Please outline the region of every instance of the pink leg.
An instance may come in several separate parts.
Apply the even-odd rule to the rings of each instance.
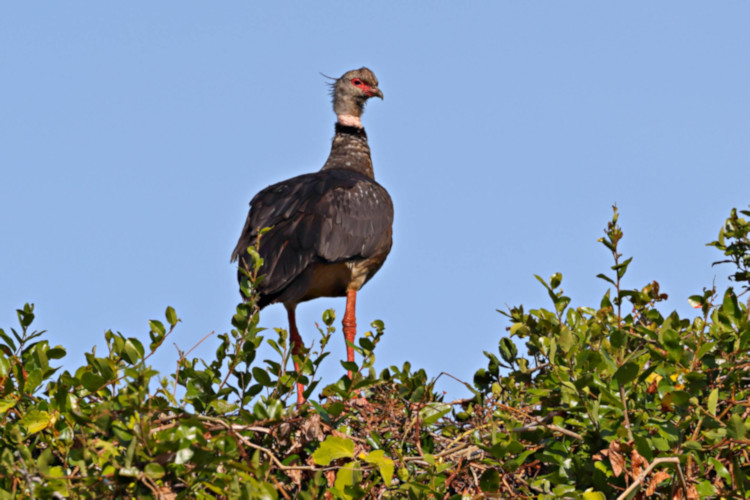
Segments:
[[[293,354],[300,356],[302,355],[302,349],[304,345],[296,327],[295,306],[289,306],[287,308],[289,327],[289,331],[291,339],[291,346]],[[297,382],[297,402],[300,406],[305,400],[303,395],[304,389],[303,384]],[[300,367],[298,363],[294,361],[295,370],[299,372]]]
[[[344,335],[347,342],[353,343],[356,335],[356,318],[355,314],[356,300],[356,290],[347,290],[347,299],[345,313],[342,323]],[[347,344],[347,361],[352,362],[354,361],[354,349]],[[353,376],[350,370],[348,373],[350,378]]]

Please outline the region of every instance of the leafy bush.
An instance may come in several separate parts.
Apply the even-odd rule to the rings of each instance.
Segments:
[[[632,258],[623,259],[618,250],[622,236],[616,209],[601,241],[614,258],[610,273],[598,275],[611,286],[596,307],[572,307],[559,273],[540,281],[550,295],[551,307],[525,310],[521,305],[501,312],[510,319],[509,333],[467,386],[467,398],[446,403],[433,389],[436,380],[407,364],[374,371],[374,351],[385,330],[378,320],[355,346],[363,360],[360,364],[341,363],[354,374],[324,388],[318,399],[316,372],[325,357],[335,318],[333,311],[325,311],[318,343],[298,357],[299,371],[288,370],[291,353],[287,332],[278,328],[269,337],[259,326],[253,290],[261,263],[257,256],[242,285],[249,301],[238,305],[231,332],[219,336],[215,359],[204,361],[181,352],[174,375],[162,376],[147,362],[180,322],[173,308],[167,308],[164,321],[150,320],[150,344],[118,333],[106,332],[106,354],[87,353],[86,363],[72,373],[50,366],[65,355],[63,347],[51,347],[42,332],[31,330],[35,309],[29,304],[18,310],[19,328],[0,333],[0,498],[366,498],[581,498],[586,500],[654,496],[673,498],[750,498],[750,417],[750,318],[734,289],[706,289],[688,299],[700,314],[692,319],[662,314],[656,306],[666,298],[656,281],[632,290],[622,284]],[[731,277],[746,290],[750,282],[750,225],[733,210],[713,244],[737,270]],[[256,363],[256,353],[264,341],[275,350],[279,358]],[[306,384],[308,403],[300,407],[293,404],[297,381]],[[513,339],[525,342],[526,354],[520,355]]]

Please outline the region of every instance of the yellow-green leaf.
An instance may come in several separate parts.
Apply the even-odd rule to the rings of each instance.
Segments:
[[[29,434],[33,434],[45,429],[49,424],[51,419],[49,413],[45,411],[33,410],[22,416],[21,423],[26,429]]]
[[[384,481],[386,487],[390,486],[394,471],[394,464],[393,460],[386,456],[384,450],[374,450],[362,458],[367,462],[376,466],[377,466]]]
[[[714,388],[711,392],[708,398],[707,404],[709,413],[713,416],[716,416],[717,405],[718,399],[718,388]]]
[[[422,425],[428,426],[435,423],[443,416],[450,412],[452,408],[448,403],[434,402],[426,405],[419,413],[419,415],[422,420]]]
[[[354,443],[352,440],[342,437],[328,436],[324,442],[320,446],[313,454],[313,459],[316,464],[326,466],[330,464],[334,460],[341,458],[349,458],[353,457]]]
[[[606,500],[606,496],[601,492],[597,491],[586,491],[588,492],[584,492],[582,496],[583,500]]]
[[[0,399],[0,413],[3,413],[12,408],[16,405],[17,402],[15,398],[4,398]]]
[[[144,471],[146,475],[153,479],[159,479],[165,475],[165,471],[162,465],[157,463],[153,462],[146,465]]]
[[[354,484],[360,480],[360,473],[354,469],[356,462],[345,464],[337,473],[336,478],[334,483],[334,487],[342,497],[348,500],[352,498],[351,496],[345,493],[345,488]]]

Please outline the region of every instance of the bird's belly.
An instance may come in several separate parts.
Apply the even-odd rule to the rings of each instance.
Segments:
[[[313,272],[311,280],[311,285],[302,298],[301,301],[311,300],[318,297],[331,297],[344,296],[352,277],[350,266],[343,262],[341,263],[317,263],[313,265]]]
[[[320,297],[332,297],[345,296],[347,290],[359,290],[374,272],[372,262],[368,259],[335,263],[317,263],[313,265],[311,285],[300,301],[305,301]]]

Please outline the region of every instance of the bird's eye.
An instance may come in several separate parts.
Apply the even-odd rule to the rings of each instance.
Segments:
[[[360,86],[364,83],[359,79],[356,78],[351,81],[353,85],[358,86]]]

